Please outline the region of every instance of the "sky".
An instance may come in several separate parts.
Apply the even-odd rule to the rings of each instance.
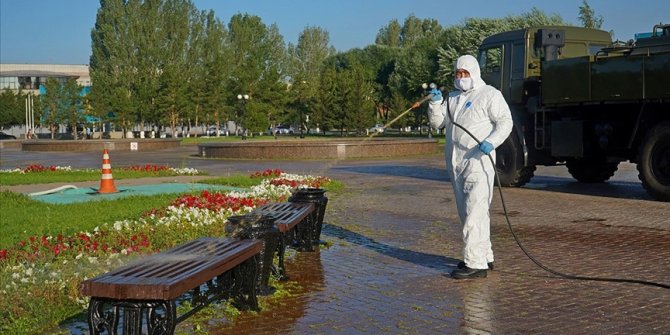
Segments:
[[[436,19],[444,27],[463,23],[467,17],[497,18],[529,12],[534,6],[549,15],[559,14],[564,21],[576,25],[580,24],[578,17],[582,0],[495,0],[461,1],[443,0],[439,1],[383,0],[191,0],[199,10],[212,10],[226,25],[233,14],[244,13],[259,16],[266,25],[276,24],[286,43],[296,43],[299,34],[307,27],[321,27],[329,33],[331,44],[339,51],[346,51],[352,48],[361,48],[374,43],[378,30],[396,18],[401,24],[411,14],[421,19],[428,18]],[[90,34],[95,22],[99,0],[0,0],[0,63],[88,64],[91,52]],[[596,15],[600,15],[604,18],[603,29],[614,32],[614,38],[625,41],[633,38],[635,33],[651,31],[654,24],[670,22],[670,0],[587,0]]]

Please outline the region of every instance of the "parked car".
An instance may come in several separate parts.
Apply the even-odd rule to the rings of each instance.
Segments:
[[[275,128],[276,133],[279,134],[293,134],[294,132],[293,128],[289,126],[285,126],[281,125]]]
[[[207,131],[207,136],[217,136],[217,131],[216,126],[210,126]],[[225,126],[220,126],[219,133],[218,131],[219,136],[222,136],[226,134],[227,130]]]
[[[16,136],[4,133],[5,132],[0,132],[0,140],[9,140],[16,139]]]
[[[382,124],[377,124],[367,130],[371,133],[383,133],[385,128],[384,127]]]

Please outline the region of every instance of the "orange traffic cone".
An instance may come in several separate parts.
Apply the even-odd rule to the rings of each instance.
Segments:
[[[102,166],[102,175],[101,179],[100,186],[98,193],[113,193],[118,192],[114,184],[109,156],[108,150],[104,149],[103,153]]]

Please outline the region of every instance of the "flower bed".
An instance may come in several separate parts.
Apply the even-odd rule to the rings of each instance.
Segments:
[[[270,202],[285,201],[295,188],[320,187],[328,183],[329,178],[289,174],[276,170],[266,171],[252,175],[253,178],[263,178],[260,184],[251,188],[247,191],[222,193],[204,191],[197,195],[182,195],[165,208],[153,209],[136,219],[119,221],[103,224],[90,231],[68,235],[46,236],[32,236],[10,248],[0,250],[0,293],[4,298],[0,300],[0,334],[6,330],[16,330],[11,323],[23,320],[34,325],[55,324],[62,318],[82,312],[88,303],[88,299],[80,296],[77,289],[80,282],[116,267],[136,256],[153,253],[202,236],[224,236],[228,216],[248,213],[257,206]],[[59,306],[67,310],[60,316],[44,316],[39,311]]]
[[[59,182],[75,182],[99,180],[101,175],[101,169],[73,169],[69,166],[45,166],[38,164],[33,164],[24,168],[6,169],[0,169],[0,185],[16,185]],[[158,177],[188,175],[198,175],[202,174],[198,170],[190,168],[175,168],[167,166],[155,165],[143,165],[141,166],[119,167],[113,167],[113,175],[115,179],[150,177]]]
[[[146,173],[150,175],[164,174],[165,175],[195,175],[199,174],[198,170],[190,168],[173,168],[166,165],[165,166],[146,164],[148,165],[142,165],[126,167],[122,167],[115,170],[124,171],[130,171]],[[22,174],[48,172],[71,172],[74,170],[69,166],[46,166],[39,164],[32,164],[24,168],[6,169],[0,169],[0,173],[15,173]],[[83,170],[78,170],[78,172],[86,171],[87,172],[98,172],[98,169],[85,169]]]

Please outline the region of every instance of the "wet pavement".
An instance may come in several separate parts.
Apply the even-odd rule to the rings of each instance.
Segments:
[[[286,266],[293,285],[290,296],[279,299],[258,314],[244,313],[233,322],[223,322],[211,333],[234,334],[657,334],[670,333],[670,290],[637,284],[562,279],[544,271],[532,263],[516,245],[505,222],[500,199],[496,197],[492,206],[492,237],[495,256],[495,268],[486,279],[458,281],[447,276],[460,259],[462,243],[455,205],[441,155],[402,158],[331,161],[314,160],[300,161],[208,160],[195,157],[195,146],[152,153],[111,152],[112,167],[139,164],[163,164],[195,168],[215,176],[277,168],[292,173],[323,175],[342,181],[346,187],[341,193],[330,195],[322,237],[331,246],[312,253],[293,253]],[[652,201],[640,185],[633,165],[623,163],[611,182],[595,185],[579,184],[569,177],[564,167],[539,168],[533,181],[524,188],[505,188],[503,192],[515,232],[534,257],[552,269],[574,275],[635,279],[670,284],[670,203]],[[0,154],[0,169],[23,167],[31,163],[94,168],[100,167],[101,157],[87,153],[39,153],[5,149]]]

